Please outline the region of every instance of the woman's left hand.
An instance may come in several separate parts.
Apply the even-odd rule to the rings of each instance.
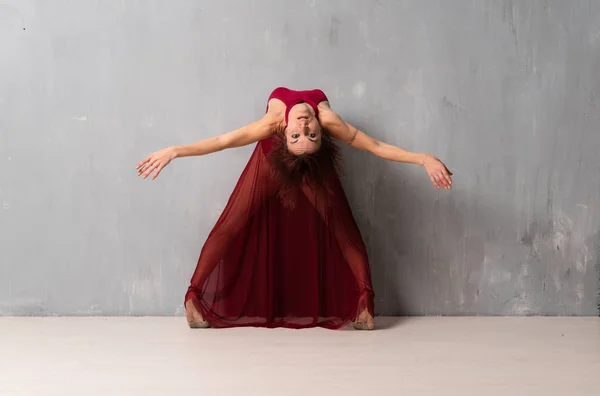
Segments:
[[[177,157],[176,149],[173,147],[169,147],[151,154],[137,164],[136,168],[138,172],[138,176],[140,176],[145,180],[149,175],[153,174],[152,180],[156,179],[164,167],[168,165],[171,161]]]
[[[450,189],[452,184],[452,174],[442,162],[438,159],[430,155],[426,155],[423,164],[432,182],[436,188],[441,188]]]

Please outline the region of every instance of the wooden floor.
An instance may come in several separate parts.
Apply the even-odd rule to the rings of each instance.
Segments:
[[[166,395],[261,395],[479,395],[544,395],[600,396],[600,318],[378,318],[379,331],[367,332],[353,331],[260,329],[188,330],[183,318],[97,318],[0,318],[0,395],[86,395]]]

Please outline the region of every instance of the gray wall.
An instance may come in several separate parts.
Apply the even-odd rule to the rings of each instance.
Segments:
[[[391,163],[345,148],[347,192],[370,252],[378,312],[387,314],[510,315],[597,315],[600,280],[600,110],[600,3],[596,1],[419,1],[304,1],[292,0],[232,1],[3,0],[0,7],[0,315],[181,315],[183,297],[204,239],[215,222],[252,150],[251,146],[200,158],[177,160],[154,182],[138,180],[133,166],[148,153],[165,146],[188,143],[233,129],[261,116],[270,90],[282,84],[297,89],[321,87],[343,117],[379,139],[413,150],[432,153],[444,160],[455,174],[454,191],[435,191],[421,167]]]

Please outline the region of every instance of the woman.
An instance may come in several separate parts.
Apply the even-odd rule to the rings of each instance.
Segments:
[[[337,330],[352,321],[356,329],[374,329],[373,291],[366,250],[338,177],[338,149],[333,139],[388,160],[423,165],[435,187],[449,189],[452,183],[451,174],[439,160],[430,155],[410,152],[374,139],[343,120],[331,109],[326,95],[321,90],[295,91],[281,87],[274,90],[268,100],[266,113],[261,119],[234,131],[185,146],[165,148],[148,156],[137,165],[138,175],[155,179],[174,158],[204,155],[231,148],[258,142],[224,210],[205,243],[185,298],[186,318],[191,328],[247,326],[301,328],[318,326]]]

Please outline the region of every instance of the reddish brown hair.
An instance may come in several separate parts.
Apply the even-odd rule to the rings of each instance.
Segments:
[[[302,183],[306,183],[310,188],[319,192],[330,193],[327,184],[327,179],[332,176],[341,174],[340,157],[339,148],[328,135],[323,134],[320,148],[315,153],[295,155],[287,149],[285,136],[277,139],[269,154],[269,159],[271,164],[272,174],[278,185],[278,194],[284,205],[294,208],[297,196],[301,191]]]

